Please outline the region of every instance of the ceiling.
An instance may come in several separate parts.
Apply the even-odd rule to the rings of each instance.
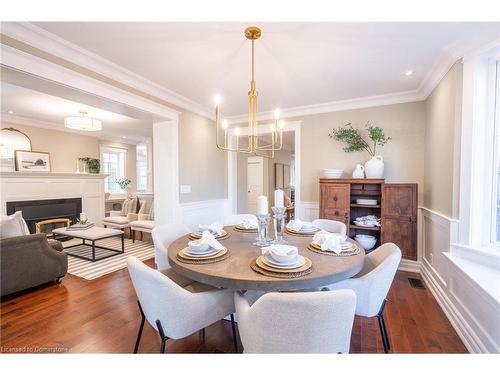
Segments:
[[[488,42],[500,36],[500,23],[454,22],[338,23],[256,23],[264,32],[256,44],[256,80],[259,93],[259,111],[267,111],[277,107],[286,108],[416,90],[441,59],[454,55],[459,47],[462,52],[467,48]],[[223,99],[222,110],[227,116],[244,114],[247,110],[247,94],[250,77],[250,42],[243,37],[243,29],[251,24],[239,23],[198,23],[66,22],[58,23],[36,22],[35,25],[206,107],[212,107],[212,97],[219,92]],[[415,71],[412,76],[404,75],[407,70]]]
[[[0,84],[2,121],[24,124],[29,126],[42,127],[58,130],[62,130],[101,138],[129,143],[135,143],[143,141],[148,137],[152,137],[152,122],[145,119],[137,119],[70,100],[26,88],[2,81]],[[94,117],[101,120],[103,124],[102,132],[85,132],[69,130],[64,127],[64,117],[78,115],[81,110],[86,111],[89,117]]]

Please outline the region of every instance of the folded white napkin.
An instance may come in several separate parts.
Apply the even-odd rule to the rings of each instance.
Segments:
[[[223,232],[223,225],[217,221],[210,224],[199,224],[199,230],[200,232],[209,231],[211,234],[216,235],[221,235]]]
[[[347,236],[336,233],[331,233],[324,230],[321,230],[314,235],[313,239],[313,243],[319,245],[323,251],[331,251],[337,253],[335,254],[340,254],[342,251],[342,243],[344,243]]]
[[[253,219],[244,219],[240,226],[246,229],[254,229],[258,227],[258,223],[256,218],[251,218]]]
[[[287,228],[291,229],[298,232],[299,230],[300,232],[303,228],[306,229],[304,228],[310,229],[308,228],[313,228],[312,223],[298,219],[293,219],[295,220],[291,220],[287,225]]]
[[[291,263],[297,260],[298,256],[298,248],[294,246],[286,245],[274,244],[269,246],[261,248],[262,254],[263,255],[279,263]]]
[[[189,250],[192,252],[196,252],[198,248],[200,252],[206,251],[207,246],[202,245],[207,245],[211,248],[218,250],[223,250],[224,246],[217,240],[215,238],[213,234],[212,234],[207,230],[202,232],[202,236],[200,239],[188,242]]]

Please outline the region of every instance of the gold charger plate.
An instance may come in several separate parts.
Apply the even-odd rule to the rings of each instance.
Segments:
[[[361,250],[356,244],[352,243],[352,248],[349,250],[345,250],[340,253],[341,254],[337,254],[334,252],[321,250],[320,246],[312,242],[306,248],[310,250],[317,253],[332,256],[339,256],[339,257],[356,255],[359,254]]]
[[[298,232],[288,228],[289,227],[285,227],[285,232],[292,235],[306,237],[313,237],[319,230],[320,229],[313,231],[315,232],[308,233],[304,233]]]
[[[179,262],[191,264],[207,264],[214,263],[222,261],[226,259],[230,256],[230,251],[226,248],[224,253],[221,256],[221,253],[216,254],[211,257],[199,258],[201,257],[190,258],[186,258],[185,255],[183,256],[180,251],[177,253],[176,258]]]
[[[229,233],[224,230],[223,229],[223,234],[222,234],[218,236],[213,236],[216,238],[214,239],[220,240],[227,239],[230,235]],[[197,240],[201,238],[202,236],[202,235],[195,232],[193,232],[189,234],[189,238],[193,240]]]
[[[234,227],[234,230],[239,232],[246,233],[257,233],[258,231],[258,229],[257,228],[253,229],[248,229],[238,225]]]
[[[289,279],[298,278],[302,277],[311,273],[313,269],[312,267],[312,263],[307,257],[303,257],[307,260],[305,265],[298,268],[294,269],[285,270],[273,268],[266,265],[258,258],[254,259],[250,265],[251,268],[256,272],[266,276],[284,279]]]
[[[185,251],[189,248],[186,248],[188,247],[184,248],[178,252],[179,257],[183,258],[184,259],[199,260],[210,259],[214,259],[225,255],[228,251],[227,247],[218,252],[218,253],[206,256],[194,256],[190,255]]]
[[[272,266],[268,265],[262,261],[262,256],[260,256],[256,259],[255,263],[256,261],[257,266],[268,271],[280,273],[286,273],[299,272],[304,271],[308,269],[312,266],[312,262],[309,258],[305,257],[304,256],[305,262],[305,264],[299,267],[286,269],[272,267]]]

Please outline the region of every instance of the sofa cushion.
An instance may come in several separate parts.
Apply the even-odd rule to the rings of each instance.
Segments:
[[[128,213],[137,213],[138,209],[138,199],[139,198],[136,197],[132,198],[126,198],[123,203],[122,206],[122,216],[127,216]]]
[[[25,221],[22,217],[22,211],[17,211],[10,216],[2,215],[0,219],[0,237],[1,239],[19,236],[28,235],[29,231]]]
[[[151,230],[153,229],[155,225],[154,221],[148,220],[137,220],[139,221],[134,221],[130,223],[130,226],[133,228],[142,228]]]
[[[107,223],[120,224],[128,224],[129,221],[127,217],[125,216],[111,216],[103,219],[103,222]]]

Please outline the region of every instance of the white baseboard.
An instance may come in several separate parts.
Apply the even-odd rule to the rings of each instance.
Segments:
[[[399,265],[398,270],[403,271],[417,273],[421,273],[421,264],[419,261],[415,261],[406,259],[402,259]]]

